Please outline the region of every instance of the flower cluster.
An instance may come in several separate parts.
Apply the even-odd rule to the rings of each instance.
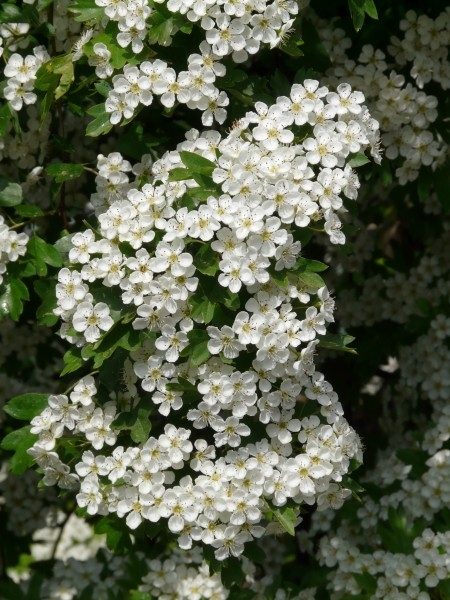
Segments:
[[[4,90],[4,96],[9,102],[12,108],[17,111],[21,110],[24,104],[26,105],[35,104],[37,97],[33,90],[36,77],[36,73],[39,67],[50,58],[44,46],[38,46],[33,49],[33,54],[24,57],[17,53],[12,54],[7,62],[4,71],[4,75],[8,78],[6,86]]]
[[[263,534],[266,507],[317,503],[320,508],[341,505],[348,492],[340,483],[352,460],[361,458],[359,438],[345,420],[336,392],[314,365],[314,350],[333,318],[334,302],[322,280],[301,255],[298,232],[312,221],[324,223],[324,231],[333,243],[344,243],[338,214],[344,210],[342,196],[355,199],[359,182],[347,158],[369,147],[377,159],[377,125],[363,104],[364,96],[342,83],[335,93],[312,79],[293,86],[290,97],[280,97],[272,107],[258,102],[223,140],[217,132],[188,132],[186,141],[151,165],[151,160],[132,167],[118,152],[98,159],[97,193],[91,198],[98,218],[98,233],[91,230],[74,234],[68,256],[72,267],[61,269],[56,292],[63,337],[87,350],[111,329],[130,323],[140,340],[124,363],[125,397],[116,394],[103,403],[96,382],[90,375],[79,381],[70,395],[50,396],[47,408],[32,421],[32,432],[40,436],[30,452],[43,470],[45,484],[80,489],[76,501],[91,514],[116,512],[134,529],[144,520],[167,519],[182,548],[190,548],[195,540],[214,546],[218,560],[242,554],[244,543]],[[152,435],[136,445],[123,445],[120,422],[129,411],[145,409],[153,424]],[[73,471],[58,457],[58,441],[67,430],[90,445]],[[210,296],[222,307],[219,320],[210,311]],[[299,124],[310,131],[300,142],[296,137]],[[179,422],[180,413],[191,428],[174,425]],[[306,403],[311,409],[302,417],[300,407]],[[138,175],[134,183],[129,182],[129,171]]]
[[[18,260],[19,256],[23,256],[26,252],[27,246],[29,239],[28,235],[24,233],[18,233],[13,229],[10,228],[5,222],[4,217],[0,214],[0,285],[3,280],[3,275],[7,269],[7,264]]]
[[[229,104],[229,99],[226,93],[220,91],[214,84],[216,77],[225,75],[226,70],[224,65],[217,61],[219,57],[212,52],[208,42],[202,42],[200,46],[200,54],[193,54],[189,56],[188,70],[177,73],[164,61],[160,59],[142,62],[139,66],[125,65],[122,74],[113,76],[113,88],[109,93],[105,105],[106,112],[111,114],[110,119],[113,124],[121,123],[122,118],[127,119],[131,118],[140,104],[146,106],[152,103],[154,95],[159,96],[163,107],[172,108],[176,102],[186,104],[191,109],[202,109],[202,123],[206,126],[211,126],[214,120],[221,124],[225,121],[227,113],[224,107]],[[98,54],[105,51],[96,44],[93,49]],[[106,75],[108,71],[106,66],[102,66]]]
[[[386,157],[392,160],[400,159],[395,173],[398,182],[402,185],[417,179],[421,166],[429,166],[434,170],[445,163],[449,145],[431,127],[438,117],[437,97],[423,91],[424,84],[433,81],[437,83],[446,91],[450,86],[450,66],[447,50],[450,33],[450,15],[448,11],[442,13],[434,20],[425,15],[418,16],[412,9],[400,23],[400,28],[404,33],[403,40],[393,36],[387,50],[393,57],[392,61],[384,51],[366,44],[356,60],[350,59],[347,51],[352,45],[341,29],[328,27],[325,22],[320,22],[319,32],[334,65],[327,72],[331,83],[343,79],[354,87],[363,91],[373,116],[379,121],[383,145],[386,150]],[[408,81],[403,72],[407,73],[412,80]]]

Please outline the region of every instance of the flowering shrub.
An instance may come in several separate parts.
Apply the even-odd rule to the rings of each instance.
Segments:
[[[449,443],[448,286],[448,114],[450,12],[445,5],[413,11],[364,0],[326,6],[308,1],[190,2],[139,0],[29,0],[0,6],[0,35],[3,66],[0,111],[0,248],[3,462],[0,479],[5,546],[1,597],[7,600],[169,599],[446,598],[450,593],[448,487]],[[387,30],[393,35],[385,47],[377,47]]]

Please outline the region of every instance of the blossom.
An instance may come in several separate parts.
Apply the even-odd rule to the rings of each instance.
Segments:
[[[73,318],[73,326],[76,332],[84,333],[85,338],[89,342],[95,342],[101,335],[101,331],[106,331],[111,328],[114,322],[110,315],[110,311],[108,306],[102,302],[95,304],[95,305],[88,301],[84,301],[78,305]]]

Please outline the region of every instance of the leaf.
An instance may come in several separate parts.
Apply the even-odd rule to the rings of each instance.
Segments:
[[[23,217],[30,218],[37,218],[45,215],[44,211],[40,208],[36,206],[32,205],[25,205],[21,204],[15,207],[15,212]]]
[[[111,357],[117,348],[120,347],[126,350],[131,351],[136,350],[140,345],[140,332],[134,330],[126,324],[122,322],[117,322],[93,347],[93,353],[89,356],[95,356],[94,363],[94,368],[97,369],[104,363],[104,361]]]
[[[35,442],[38,438],[37,435],[30,433],[31,425],[26,426],[11,432],[4,437],[0,445],[2,449],[15,452],[9,461],[9,470],[14,474],[18,475],[24,473],[33,464],[34,460],[32,456],[27,453],[27,451]]]
[[[378,19],[377,10],[373,0],[348,0],[349,8],[355,30],[359,32],[364,23],[365,18],[365,14],[369,15],[372,19]]]
[[[205,275],[211,276],[215,276],[219,268],[219,262],[217,258],[217,254],[212,250],[209,244],[204,244],[197,252],[194,257],[194,263],[197,270],[201,273]]]
[[[66,235],[62,237],[55,242],[54,247],[61,253],[68,253],[72,247],[72,239],[74,235],[73,232],[72,234]]]
[[[50,96],[47,102],[51,105],[53,99],[58,100],[67,93],[74,80],[74,64],[72,60],[72,53],[54,57],[44,63],[38,70],[36,76],[36,88],[48,92]]]
[[[68,9],[74,16],[74,20],[78,22],[90,21],[94,21],[99,23],[105,15],[103,8],[97,6],[94,0],[75,0],[74,4],[70,5]]]
[[[292,536],[295,536],[295,522],[297,519],[297,514],[295,510],[291,508],[285,508],[278,509],[273,511],[273,515],[280,524],[285,531]]]
[[[2,2],[0,4],[0,23],[4,24],[7,23],[32,23],[37,24],[39,20],[39,15],[35,8],[30,6],[25,6],[17,7],[14,3]]]
[[[55,267],[61,267],[63,263],[61,255],[55,247],[47,243],[41,238],[34,234],[30,239],[28,243],[28,254],[34,259],[34,263],[37,275],[43,277],[47,276],[47,269],[46,264]]]
[[[57,323],[60,318],[53,312],[57,305],[54,281],[53,279],[39,279],[34,282],[34,289],[42,301],[41,305],[36,309],[36,315],[39,325],[51,327]]]
[[[8,402],[4,408],[6,413],[16,419],[29,421],[42,412],[48,403],[49,394],[31,393],[27,393],[13,398]]]
[[[253,562],[253,563],[264,564],[267,558],[266,554],[259,544],[253,541],[246,543],[243,554]]]
[[[23,198],[23,193],[22,189],[20,185],[16,183],[8,183],[3,177],[0,182],[0,206],[9,207],[15,206],[21,203]]]
[[[365,488],[360,485],[353,479],[347,475],[344,475],[342,479],[342,486],[349,489],[352,493],[352,495],[358,502],[363,503],[359,495],[365,492]]]
[[[183,163],[190,171],[194,175],[200,174],[201,175],[211,176],[213,171],[217,167],[215,163],[195,153],[186,151],[180,151],[180,157]]]
[[[9,126],[11,122],[11,117],[12,117],[10,108],[9,103],[5,103],[4,105],[0,107],[0,138],[3,138],[9,130]]]
[[[314,289],[318,289],[324,286],[325,284],[324,280],[318,275],[314,272],[310,272],[304,271],[306,272],[298,274],[298,279],[300,280],[307,286]]]
[[[375,4],[373,0],[365,0],[364,5],[364,9],[367,14],[372,18],[374,19],[378,19],[378,15],[377,10]]]
[[[81,358],[81,351],[78,347],[67,351],[64,355],[63,360],[65,365],[66,365],[61,373],[60,377],[63,377],[65,375],[76,371],[85,365],[85,361]]]
[[[21,280],[10,277],[4,293],[0,298],[0,316],[10,316],[14,321],[18,320],[23,311],[23,300],[29,300],[29,293],[27,287]]]
[[[360,587],[364,591],[374,595],[376,591],[377,587],[377,581],[375,577],[369,573],[365,572],[366,573],[351,573]]]
[[[14,582],[10,579],[5,579],[7,580],[0,581],[0,597],[4,600],[25,600],[25,596],[23,591],[18,584]]]
[[[410,477],[414,477],[414,479],[420,479],[421,477],[428,469],[426,462],[430,455],[425,451],[421,450],[418,448],[406,448],[396,450],[395,454],[401,461],[407,465],[411,465],[412,469],[410,472]]]
[[[235,68],[231,68],[227,67],[226,73],[220,80],[220,88],[223,89],[235,88],[236,84],[244,82],[248,79],[248,75],[242,70]]]
[[[190,355],[189,354],[192,365],[197,366],[201,365],[209,359],[211,355],[207,347],[208,342],[204,341],[194,346]]]
[[[98,93],[104,97],[107,98],[109,94],[109,92],[113,89],[107,81],[103,80],[95,83],[94,86]]]
[[[169,182],[183,181],[186,180],[192,179],[192,175],[190,170],[185,168],[181,168],[177,167],[177,168],[172,169],[169,174]]]
[[[348,164],[353,168],[357,168],[371,162],[369,158],[363,153],[356,153],[348,162]]]
[[[352,336],[344,334],[335,334],[327,333],[323,336],[320,336],[320,341],[319,346],[327,349],[347,352],[353,354],[357,354],[356,349],[347,346],[356,339]]]
[[[110,21],[104,30],[90,40],[83,48],[84,53],[89,57],[94,55],[94,46],[98,43],[103,43],[107,48],[111,54],[109,62],[115,70],[119,70],[123,68],[126,63],[133,64],[137,64],[143,61],[146,56],[142,52],[138,54],[132,52],[131,47],[127,47],[123,48],[117,44],[117,36],[118,32],[116,23]],[[102,81],[94,84],[97,90],[102,96],[107,97],[109,92],[112,88],[107,81]],[[147,51],[147,55],[150,53]]]
[[[148,592],[144,592],[136,590],[131,590],[130,592],[130,596],[129,600],[152,600],[152,596]]]
[[[328,269],[329,267],[328,265],[319,261],[304,258],[300,256],[297,260],[291,272],[299,273],[306,272],[311,273],[320,272]]]
[[[298,47],[304,44],[302,39],[297,34],[293,34],[283,40],[282,41],[279,47],[280,50],[286,54],[293,57],[300,57],[304,55],[303,51]]]
[[[245,575],[243,571],[241,562],[238,558],[234,557],[230,557],[225,560],[221,572],[221,579],[223,584],[227,589],[231,588],[234,583],[239,587],[243,584],[245,579]]]
[[[151,423],[149,419],[150,412],[149,409],[143,408],[138,408],[137,414],[135,422],[131,428],[130,433],[132,440],[137,444],[141,444],[147,441],[148,439],[151,428]]]
[[[174,27],[174,21],[172,17],[167,17],[156,10],[155,10],[147,21],[148,27],[148,33],[147,38],[150,45],[158,44],[163,46],[167,45]]]
[[[201,319],[205,324],[210,323],[214,316],[215,304],[210,301],[204,294],[201,290],[190,296],[189,303],[191,307],[191,314],[194,319],[197,320]]]
[[[46,173],[55,178],[55,181],[58,183],[75,179],[81,176],[84,171],[83,166],[79,164],[65,163],[56,163],[48,166],[45,170]]]
[[[180,356],[190,358],[191,362],[194,366],[198,366],[208,360],[211,356],[207,347],[209,337],[206,330],[198,329],[194,329],[188,333],[189,345],[182,350]]]
[[[125,554],[132,546],[128,527],[124,520],[118,519],[111,516],[104,516],[94,524],[94,531],[98,534],[106,534],[106,541],[108,549],[117,554]]]
[[[104,105],[102,105],[103,109],[102,114],[89,123],[86,129],[86,135],[90,137],[97,137],[110,131],[113,126],[110,121],[110,115],[104,109]]]

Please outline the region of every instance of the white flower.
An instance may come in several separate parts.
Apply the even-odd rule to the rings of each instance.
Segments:
[[[110,316],[110,308],[103,302],[99,303],[94,306],[91,302],[85,301],[79,304],[73,317],[73,326],[75,331],[84,333],[84,336],[87,342],[95,342],[100,338],[101,334],[100,330],[105,331],[109,330],[114,323],[112,318]]]

